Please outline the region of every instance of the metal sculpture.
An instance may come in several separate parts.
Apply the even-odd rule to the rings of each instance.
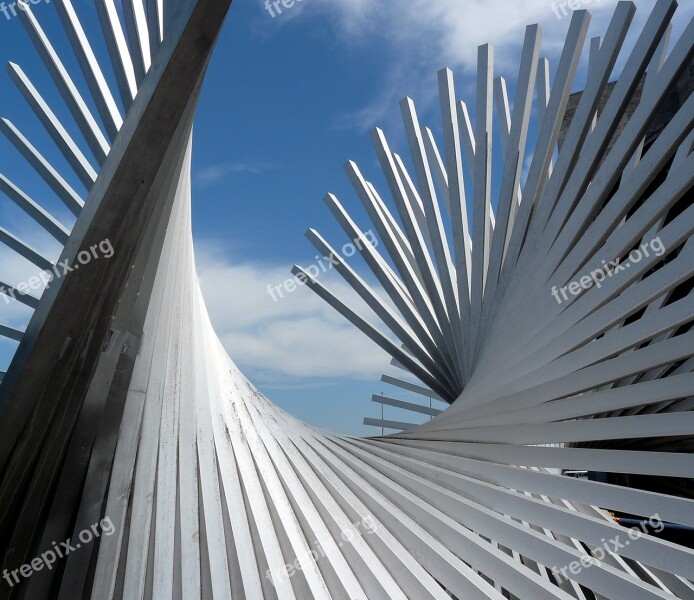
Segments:
[[[398,217],[353,162],[346,170],[389,255],[379,254],[333,195],[326,202],[363,256],[388,299],[346,264],[315,230],[307,235],[386,326],[378,328],[296,266],[296,275],[390,354],[421,383],[390,377],[388,383],[451,404],[444,412],[392,398],[391,404],[435,417],[424,425],[384,422],[402,433],[366,440],[333,435],[303,424],[272,405],[234,366],[212,329],[196,279],[190,221],[191,131],[199,87],[229,1],[159,1],[96,2],[118,91],[115,97],[70,0],[54,0],[98,115],[94,114],[27,4],[20,15],[83,139],[74,140],[20,65],[10,64],[9,73],[89,194],[79,195],[19,129],[4,119],[0,128],[78,219],[70,230],[3,175],[0,189],[65,246],[59,263],[67,264],[108,238],[114,256],[53,278],[41,299],[16,292],[15,297],[36,311],[26,331],[1,330],[20,344],[0,389],[0,597],[69,599],[388,598],[694,598],[694,551],[653,535],[666,522],[694,528],[694,501],[672,488],[640,489],[609,481],[609,474],[692,480],[693,382],[692,212],[694,99],[691,95],[661,129],[650,136],[649,126],[694,54],[694,22],[669,49],[669,25],[677,3],[659,0],[613,86],[608,83],[635,11],[632,3],[620,2],[603,40],[592,40],[586,84],[569,124],[565,117],[588,26],[588,12],[575,12],[553,82],[540,51],[540,27],[528,27],[511,111],[504,79],[493,79],[493,49],[480,48],[475,121],[457,97],[451,71],[440,72],[443,152],[408,98],[401,104],[414,175],[378,129],[373,138]],[[54,265],[10,232],[0,229],[0,240],[45,271]],[[495,178],[492,142],[494,103],[501,132],[503,163]],[[568,469],[605,474],[605,482],[567,477]],[[608,511],[632,515],[641,531],[622,526]]]

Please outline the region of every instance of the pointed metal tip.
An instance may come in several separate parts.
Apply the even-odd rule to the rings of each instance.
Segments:
[[[327,193],[323,198],[325,203],[328,204],[332,204],[339,205],[339,201],[335,195],[331,193]]]

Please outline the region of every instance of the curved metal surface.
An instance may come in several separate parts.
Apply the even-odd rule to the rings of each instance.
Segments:
[[[394,397],[374,397],[377,402],[413,412],[413,424],[372,419],[372,424],[401,429],[399,434],[366,440],[335,435],[301,423],[272,404],[238,370],[215,335],[197,282],[191,228],[191,135],[198,91],[229,1],[163,2],[128,0],[121,15],[112,1],[99,1],[101,22],[124,111],[122,115],[70,0],[58,0],[58,9],[99,114],[92,115],[33,14],[23,18],[84,138],[73,140],[19,65],[9,67],[30,106],[90,192],[82,207],[41,154],[6,120],[2,129],[79,216],[70,232],[4,176],[0,188],[58,238],[69,235],[59,264],[107,239],[113,243],[113,257],[53,280],[41,298],[18,298],[36,309],[26,333],[3,326],[0,334],[22,340],[0,388],[0,598],[61,599],[400,598],[637,599],[694,598],[694,551],[660,531],[694,529],[692,438],[694,431],[694,312],[692,278],[694,96],[689,96],[665,127],[652,136],[649,127],[694,55],[694,23],[669,47],[669,24],[677,3],[659,0],[614,85],[607,84],[635,12],[632,3],[620,2],[603,41],[593,43],[585,90],[579,97],[570,95],[590,16],[576,11],[553,81],[540,51],[540,27],[528,27],[511,110],[504,80],[494,78],[493,48],[481,47],[474,123],[448,69],[439,73],[443,143],[422,123],[410,98],[401,104],[412,169],[378,129],[372,138],[392,198],[382,195],[353,162],[345,168],[387,252],[373,248],[337,198],[329,194],[326,204],[362,253],[379,287],[337,257],[338,271],[373,311],[367,318],[295,266],[295,273],[419,380],[383,376],[394,388],[449,403],[446,411]],[[3,230],[3,241],[42,267],[53,265],[13,235]],[[503,165],[493,161],[493,115],[501,120]],[[311,228],[308,238],[324,255],[336,248]],[[569,475],[595,473],[593,480]]]

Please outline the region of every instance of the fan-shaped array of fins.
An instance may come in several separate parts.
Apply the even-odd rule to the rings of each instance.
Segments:
[[[111,0],[101,0],[95,3],[114,78],[118,88],[118,101],[114,95],[72,0],[55,0],[54,6],[80,68],[81,83],[69,71],[51,39],[32,10],[33,3],[24,2],[14,3],[12,10],[22,24],[81,136],[79,140],[74,139],[56,115],[55,106],[37,87],[21,65],[9,62],[7,66],[8,74],[72,171],[70,177],[63,176],[34,142],[7,118],[0,119],[0,130],[34,170],[37,177],[44,182],[75,217],[79,216],[94,185],[141,84],[164,39],[168,23],[190,2],[185,0],[176,7],[167,0],[130,0],[122,3]],[[0,191],[30,217],[41,228],[62,245],[67,243],[71,230],[15,184],[10,177],[0,173]],[[0,242],[41,270],[61,274],[57,261],[49,259],[15,234],[0,227]],[[25,290],[18,290],[9,284],[0,282],[1,292],[33,309],[38,308],[39,300]],[[2,324],[0,335],[19,342],[24,338],[24,332]],[[68,181],[72,176],[78,180],[84,191],[75,188]]]
[[[579,98],[570,96],[588,28],[589,13],[576,11],[552,83],[547,60],[540,58],[540,28],[528,27],[511,108],[504,79],[494,79],[492,47],[480,48],[474,125],[466,104],[457,100],[451,70],[440,71],[443,152],[408,98],[401,105],[414,174],[377,129],[374,143],[397,214],[351,161],[346,170],[388,254],[380,253],[332,194],[325,200],[384,290],[367,283],[314,229],[307,234],[381,321],[376,326],[298,267],[293,272],[385,350],[419,382],[384,376],[394,386],[451,404],[445,411],[382,396],[380,402],[434,417],[423,425],[374,420],[369,423],[403,430],[396,435],[366,440],[330,434],[301,423],[271,404],[235,367],[213,331],[196,278],[191,229],[191,134],[196,100],[209,56],[229,2],[96,1],[120,98],[115,99],[69,0],[54,0],[99,115],[93,114],[30,9],[21,17],[85,139],[73,140],[21,68],[11,63],[10,74],[90,195],[81,197],[9,120],[1,128],[78,219],[70,232],[3,175],[0,188],[65,246],[64,260],[109,234],[116,255],[53,282],[42,298],[18,296],[36,311],[26,333],[1,329],[22,342],[0,390],[0,598],[116,599],[349,598],[638,599],[694,597],[694,550],[655,534],[662,528],[691,534],[694,522],[692,447],[694,382],[692,214],[694,99],[690,94],[656,131],[652,123],[690,66],[694,52],[694,23],[669,47],[674,0],[658,0],[614,84],[608,83],[636,9],[620,1],[604,38],[591,41],[585,88]],[[0,229],[0,239],[42,269],[51,266],[18,238]],[[637,536],[608,511],[649,523]],[[502,151],[492,149],[495,103]],[[601,480],[567,477],[565,470],[599,473]],[[54,554],[50,569],[33,566],[46,551]]]

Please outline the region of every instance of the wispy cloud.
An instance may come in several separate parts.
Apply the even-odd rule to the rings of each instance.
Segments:
[[[256,161],[243,161],[239,162],[230,162],[210,165],[197,169],[194,174],[195,183],[203,189],[214,185],[221,182],[231,175],[242,173],[257,175],[267,171],[274,167],[271,163]]]
[[[437,93],[436,84],[436,73],[430,69],[416,69],[416,73],[406,65],[400,64],[390,69],[385,78],[379,93],[360,108],[354,111],[346,113],[338,117],[335,122],[335,129],[354,129],[363,133],[370,131],[375,126],[383,127],[387,130],[398,130],[401,125],[398,108],[400,100],[407,96],[414,96],[418,104],[429,106],[435,102]]]
[[[549,58],[554,70],[570,21],[569,16],[558,19],[549,0],[470,0],[463,3],[459,0],[397,0],[390,2],[375,2],[364,0],[323,0],[320,5],[323,14],[332,21],[338,35],[345,45],[355,44],[366,45],[377,35],[380,42],[385,40],[389,69],[384,75],[381,90],[376,96],[366,100],[364,105],[341,119],[338,124],[364,130],[376,126],[388,126],[398,118],[397,101],[407,94],[413,96],[422,112],[436,108],[434,71],[448,66],[458,72],[458,96],[468,101],[474,112],[474,80],[478,46],[489,43],[495,48],[495,72],[513,82],[518,68],[518,55],[523,43],[525,26],[539,22],[543,30],[543,55]],[[584,0],[580,7],[590,10],[592,17],[589,37],[603,34],[617,4],[616,0]],[[625,46],[625,58],[657,0],[636,0],[637,13]],[[679,34],[694,13],[694,5],[686,7],[683,3],[675,17],[675,35]]]
[[[407,95],[413,97],[421,114],[437,108],[437,92],[436,71],[444,67],[451,67],[463,75],[457,82],[459,97],[474,101],[474,79],[478,46],[487,43],[494,44],[497,70],[509,76],[517,67],[516,55],[522,44],[525,24],[554,17],[546,0],[532,0],[510,3],[505,0],[473,0],[464,4],[457,0],[415,0],[378,3],[359,0],[325,0],[323,6],[344,44],[367,44],[370,36],[377,34],[381,40],[385,37],[389,65],[377,95],[365,99],[364,105],[339,119],[338,125],[365,131],[377,126],[392,130],[401,126],[397,102]],[[545,48],[554,47],[559,42],[546,39]],[[566,30],[565,25],[553,24],[553,29]],[[491,18],[503,14],[503,18]]]
[[[215,329],[232,359],[258,382],[276,382],[281,379],[309,377],[326,378],[344,377],[365,380],[376,380],[388,363],[388,358],[377,346],[306,288],[300,288],[275,302],[267,291],[267,286],[279,284],[290,277],[290,264],[234,263],[224,256],[221,249],[197,243],[196,261],[202,289]],[[355,306],[360,306],[359,298],[333,272],[321,277],[321,281]]]
[[[547,0],[520,0],[516,2],[505,0],[472,0],[462,3],[458,0],[416,0],[385,2],[380,3],[363,0],[324,0],[321,5],[331,16],[346,41],[367,38],[378,31],[395,50],[404,51],[405,56],[420,57],[423,62],[440,61],[453,68],[459,67],[472,73],[476,69],[477,47],[488,42],[495,46],[499,66],[504,69],[517,68],[517,50],[522,44],[525,25],[538,22],[543,26],[545,44],[543,51],[553,53],[560,49],[569,25],[571,9],[566,9],[567,17],[555,7],[560,3]],[[617,0],[584,0],[578,3],[580,8],[591,11],[593,36],[603,32],[617,4]],[[634,26],[638,29],[645,21],[656,0],[634,0],[638,11]],[[685,25],[693,10],[682,5],[675,20]]]

